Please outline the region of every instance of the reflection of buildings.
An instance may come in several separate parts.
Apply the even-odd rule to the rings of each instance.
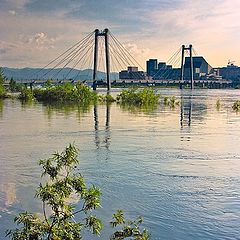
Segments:
[[[1,195],[3,195],[3,197],[1,197],[0,205],[0,209],[2,208],[6,208],[10,206],[14,203],[15,203],[17,198],[16,197],[16,185],[12,182],[11,182],[4,183],[1,184],[0,192],[1,190]]]

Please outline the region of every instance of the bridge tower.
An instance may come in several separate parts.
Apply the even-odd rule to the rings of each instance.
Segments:
[[[109,92],[111,88],[110,75],[110,65],[109,48],[109,41],[108,37],[109,31],[107,28],[102,31],[99,31],[99,29],[96,29],[95,32],[95,38],[94,55],[94,61],[93,78],[93,90],[96,90],[97,85],[96,80],[97,67],[98,59],[98,38],[100,37],[104,37],[105,45],[105,56],[106,68],[107,84],[107,88],[108,92]]]
[[[189,51],[190,53],[190,75],[191,85],[191,89],[195,88],[194,87],[193,71],[193,64],[192,49],[192,45],[187,46],[183,45],[182,46],[182,50],[181,65],[181,81],[185,80],[184,79],[184,69],[185,55],[185,51]]]

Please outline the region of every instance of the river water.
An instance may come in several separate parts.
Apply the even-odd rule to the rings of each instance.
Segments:
[[[144,227],[148,228],[154,240],[163,239],[170,240],[181,239],[188,240],[192,239],[199,240],[240,239],[239,231],[240,227],[240,114],[233,111],[231,107],[234,101],[240,99],[240,90],[194,90],[160,89],[162,96],[176,96],[181,103],[173,109],[160,103],[154,111],[122,108],[115,103],[109,106],[101,105],[84,108],[76,106],[51,106],[38,103],[30,104],[23,104],[16,100],[5,100],[0,102],[0,239],[4,239],[4,231],[9,228],[14,228],[13,219],[17,213],[25,210],[37,212],[41,212],[41,204],[34,197],[35,189],[40,181],[41,170],[38,164],[38,160],[47,158],[56,151],[62,151],[66,145],[74,142],[79,150],[80,165],[78,169],[84,176],[89,184],[94,184],[102,189],[102,209],[96,212],[104,221],[106,227],[99,239],[108,239],[111,231],[108,225],[112,213],[117,209],[124,209],[127,217],[132,219],[140,215],[144,217]],[[220,98],[220,108],[216,108],[216,102]],[[86,239],[96,239],[87,234]]]

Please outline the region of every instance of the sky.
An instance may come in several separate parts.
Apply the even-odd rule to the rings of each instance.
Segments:
[[[150,58],[156,58],[160,61],[167,61],[182,44],[192,44],[198,54],[204,56],[211,66],[226,66],[229,60],[234,61],[235,65],[240,65],[240,0],[0,0],[0,66],[21,68],[26,67],[42,67],[65,50],[80,40],[95,29],[102,29],[109,28],[112,33],[130,52],[141,65],[145,67],[145,61]]]

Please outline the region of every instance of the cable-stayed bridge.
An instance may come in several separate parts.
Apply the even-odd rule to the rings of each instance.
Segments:
[[[197,56],[197,53],[192,45],[187,46],[183,45],[169,58],[166,65],[155,69],[153,74],[146,74],[143,67],[138,62],[134,56],[130,52],[108,29],[100,30],[96,29],[96,30],[88,34],[82,39],[62,53],[43,67],[35,71],[30,81],[21,81],[25,83],[36,84],[42,84],[48,80],[50,80],[54,83],[59,84],[66,81],[74,83],[74,82],[79,81],[86,83],[96,89],[99,84],[102,84],[106,86],[109,91],[111,88],[111,83],[116,85],[127,84],[136,84],[134,83],[149,85],[164,85],[179,84],[181,88],[184,84],[188,84],[192,88],[194,87],[194,83],[209,84],[228,84],[231,82],[220,79],[210,79],[200,80],[194,78],[194,55]],[[118,78],[118,73],[129,67],[135,68],[127,78]],[[186,78],[186,67],[187,66],[188,75]]]

